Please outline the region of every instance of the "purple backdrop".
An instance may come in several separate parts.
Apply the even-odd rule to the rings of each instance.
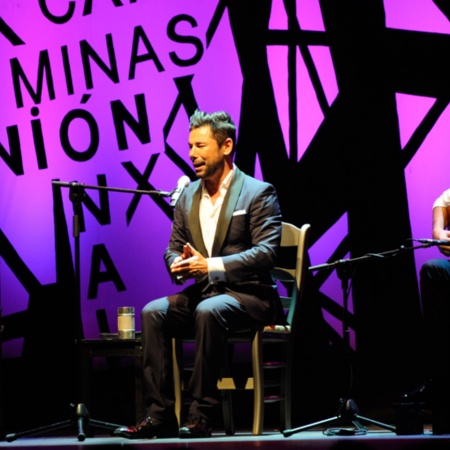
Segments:
[[[104,175],[108,186],[136,190],[137,184],[125,167],[131,167],[143,175],[153,154],[158,158],[148,180],[155,189],[171,191],[184,171],[164,151],[168,146],[188,164],[188,115],[182,106],[177,109],[180,92],[178,81],[188,79],[200,108],[208,111],[223,109],[232,114],[239,128],[243,79],[227,11],[223,12],[208,43],[207,33],[219,2],[197,0],[164,2],[124,1],[117,7],[112,1],[93,2],[92,9],[86,9],[87,2],[18,0],[0,3],[1,32],[0,37],[0,181],[0,228],[36,281],[43,285],[55,282],[56,271],[52,179],[98,186],[98,175]],[[174,291],[161,259],[170,234],[170,219],[150,196],[141,196],[129,223],[126,215],[134,198],[133,194],[109,192],[110,222],[102,225],[90,212],[85,210],[86,232],[81,233],[81,304],[84,333],[87,338],[99,335],[95,311],[105,308],[112,331],[116,331],[116,308],[133,304],[138,312],[147,301]],[[431,206],[436,196],[448,187],[446,173],[450,160],[448,131],[450,118],[447,108],[428,135],[419,151],[405,169],[410,216],[413,237],[431,237]],[[449,34],[450,23],[432,1],[384,0],[386,27],[393,29]],[[297,60],[297,160],[301,159],[324,119],[304,61],[299,52]],[[288,153],[290,149],[287,48],[281,45],[267,46],[267,56],[280,125]],[[436,100],[397,91],[398,128],[403,149]],[[18,274],[5,263],[3,251],[0,255],[0,299],[4,317],[27,310],[29,295]],[[99,282],[96,298],[88,299],[93,249],[101,245],[106,249],[125,286],[123,292],[111,281]],[[329,106],[338,98],[339,92],[329,46],[310,45],[310,52]],[[345,213],[310,249],[311,265],[325,263],[348,230]],[[326,32],[318,0],[297,0],[297,17],[300,28],[321,34]],[[287,18],[283,0],[273,0],[269,30],[287,30]],[[125,140],[119,143],[120,124],[114,122],[114,107],[128,112],[140,126],[141,136],[127,124],[123,125]],[[340,283],[334,272],[322,287],[322,292],[338,303],[342,302]],[[4,342],[3,352],[6,357],[20,356],[23,337]],[[417,269],[427,258],[440,255],[435,247],[414,253]],[[68,189],[63,189],[65,216],[71,232],[73,211]],[[340,322],[325,312],[325,318],[339,334]],[[98,204],[98,190],[88,190],[88,195]],[[254,174],[262,177],[257,160]],[[141,327],[138,313],[135,326]]]

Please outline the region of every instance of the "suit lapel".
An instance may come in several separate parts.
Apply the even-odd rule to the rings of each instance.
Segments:
[[[200,222],[199,217],[199,209],[202,192],[201,182],[199,185],[196,191],[193,196],[191,208],[189,213],[189,217],[188,221],[190,230],[193,240],[192,244],[195,249],[200,252],[203,256],[208,257],[208,253],[205,246],[202,235]]]
[[[229,188],[224,200],[219,217],[212,249],[212,256],[217,256],[224,242],[236,204],[240,194],[244,180],[244,173],[242,172],[235,166],[235,172]]]

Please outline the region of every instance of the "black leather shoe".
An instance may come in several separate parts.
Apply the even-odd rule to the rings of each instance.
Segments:
[[[199,416],[189,415],[185,423],[179,430],[179,438],[202,438],[211,437],[212,429],[209,425],[207,420]]]
[[[177,427],[175,423],[169,425],[166,423],[150,417],[144,417],[137,425],[128,427],[122,427],[115,429],[113,435],[124,437],[130,439],[139,439],[162,438],[177,437]]]

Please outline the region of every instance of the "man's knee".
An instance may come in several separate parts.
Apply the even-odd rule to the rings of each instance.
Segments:
[[[437,273],[450,273],[450,261],[446,260],[442,258],[438,258],[426,261],[422,266],[420,272],[421,276]]]
[[[142,322],[148,324],[156,322],[160,322],[162,318],[166,315],[167,307],[167,301],[164,297],[160,299],[154,300],[146,304],[143,308],[141,312],[141,316]]]
[[[196,321],[201,320],[209,320],[210,318],[215,316],[215,307],[214,307],[210,305],[206,303],[208,302],[200,302],[195,311],[195,319]]]

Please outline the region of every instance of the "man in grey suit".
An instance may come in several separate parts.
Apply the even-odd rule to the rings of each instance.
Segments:
[[[148,303],[142,311],[142,329],[144,377],[147,393],[147,416],[134,426],[116,429],[115,434],[133,439],[178,436],[182,438],[211,436],[211,418],[220,402],[217,384],[225,350],[227,334],[232,331],[283,319],[281,302],[270,271],[274,266],[281,239],[281,214],[275,187],[244,174],[233,164],[236,138],[236,128],[230,116],[224,112],[206,113],[198,110],[190,117],[189,156],[198,179],[187,187],[176,204],[170,240],[165,256],[165,262],[172,278],[177,285],[187,282],[188,286],[180,292]],[[189,390],[193,400],[184,425],[179,430],[175,416],[171,356],[171,336],[195,336],[196,352]]]

